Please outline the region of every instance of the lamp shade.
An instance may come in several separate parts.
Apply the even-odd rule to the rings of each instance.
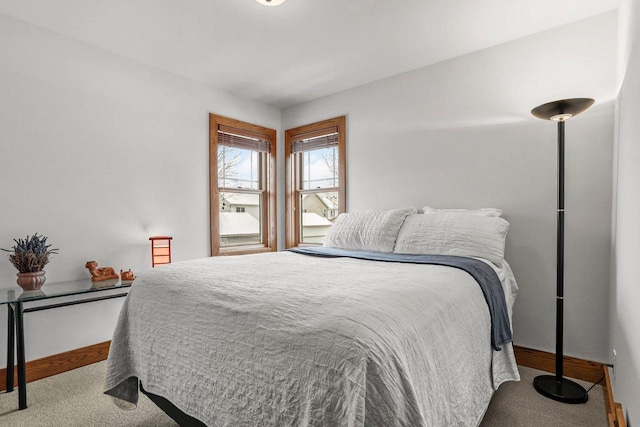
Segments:
[[[153,236],[148,239],[151,241],[152,267],[159,265],[171,263],[171,244],[172,236]]]
[[[531,112],[535,117],[546,120],[564,121],[574,116],[579,114],[587,109],[594,103],[594,99],[588,98],[573,98],[569,99],[559,100],[543,104],[533,109]]]

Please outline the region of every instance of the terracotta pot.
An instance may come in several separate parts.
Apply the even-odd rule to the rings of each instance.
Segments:
[[[46,280],[45,274],[44,270],[36,272],[17,273],[17,281],[18,285],[26,291],[31,290],[39,290],[44,284]]]

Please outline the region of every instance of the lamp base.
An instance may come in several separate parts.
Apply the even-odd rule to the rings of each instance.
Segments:
[[[585,389],[578,384],[565,378],[558,379],[553,375],[542,375],[534,378],[534,388],[541,394],[546,397],[560,402],[573,404],[586,403],[588,400],[588,395]]]

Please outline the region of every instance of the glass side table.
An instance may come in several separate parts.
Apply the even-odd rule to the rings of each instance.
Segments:
[[[27,408],[26,382],[26,370],[23,315],[26,313],[110,299],[128,296],[127,295],[132,282],[116,279],[93,283],[90,279],[53,283],[46,283],[41,290],[31,291],[24,291],[17,285],[11,288],[0,288],[0,305],[6,304],[8,308],[7,358],[6,393],[12,392],[14,388],[14,349],[17,357],[18,397],[20,410]],[[82,298],[73,300],[29,307],[24,307],[25,303],[47,300],[76,295],[83,295]],[[120,289],[124,292],[101,294],[107,291]]]

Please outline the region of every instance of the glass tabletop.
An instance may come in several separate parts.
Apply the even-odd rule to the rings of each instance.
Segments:
[[[119,279],[113,279],[97,282],[93,282],[89,279],[69,281],[54,283],[45,283],[40,290],[25,291],[17,285],[11,288],[4,288],[0,289],[0,305],[9,303],[35,301],[54,298],[117,289],[130,288],[132,283],[131,281],[122,281]]]

